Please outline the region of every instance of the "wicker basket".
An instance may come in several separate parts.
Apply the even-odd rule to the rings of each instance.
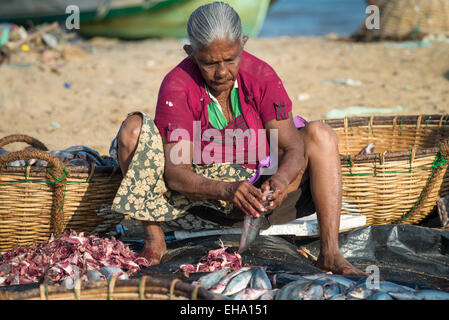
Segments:
[[[449,36],[449,0],[381,0],[378,4],[381,10],[380,19],[380,29],[367,30],[364,23],[353,37],[359,40],[363,40],[367,41],[374,40],[406,40],[408,39],[417,40],[428,34]]]
[[[123,219],[123,215],[110,211],[111,205],[122,179],[121,171],[115,167],[86,167],[65,165],[55,156],[46,152],[47,148],[39,141],[31,137],[23,135],[13,135],[0,139],[0,148],[12,142],[25,142],[39,149],[18,151],[0,155],[0,251],[8,251],[13,250],[15,246],[28,246],[48,240],[52,232],[56,235],[61,233],[68,229],[72,229],[78,232],[85,232],[100,234],[111,230]],[[7,163],[24,159],[39,159],[49,162],[48,167],[6,167]]]
[[[339,140],[339,149],[342,163],[343,197],[342,214],[362,214],[367,216],[367,224],[415,224],[420,222],[432,212],[439,198],[449,193],[449,172],[448,168],[449,154],[449,115],[420,115],[418,116],[386,116],[356,117],[322,121],[330,125],[337,133]],[[370,143],[375,143],[375,153],[370,155],[359,155],[357,154]]]
[[[69,290],[62,286],[50,285],[52,286],[41,285],[39,288],[20,292],[16,291],[0,291],[0,300],[212,300],[217,298],[200,285],[194,286],[190,284],[183,282],[179,279],[169,280],[144,276],[138,279],[120,280],[113,276],[109,281],[91,281],[87,282],[77,281],[73,290]]]

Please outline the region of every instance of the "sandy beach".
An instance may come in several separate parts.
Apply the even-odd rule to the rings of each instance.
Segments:
[[[18,133],[31,135],[42,141],[51,149],[63,149],[73,145],[86,145],[106,155],[111,141],[127,113],[138,110],[154,115],[159,87],[164,76],[185,57],[182,40],[168,40],[123,41],[100,38],[95,38],[88,41],[83,40],[70,45],[62,45],[56,50],[43,52],[38,50],[17,51],[8,63],[0,66],[0,136]],[[418,114],[447,113],[449,109],[449,42],[434,42],[429,46],[399,48],[398,43],[354,43],[336,40],[329,37],[290,37],[249,39],[246,50],[269,63],[279,74],[293,103],[294,114],[313,120],[325,118],[328,111],[353,106],[361,106],[375,108],[394,108],[400,105],[404,110],[395,114]],[[348,78],[359,82],[357,86],[326,84],[326,81]]]

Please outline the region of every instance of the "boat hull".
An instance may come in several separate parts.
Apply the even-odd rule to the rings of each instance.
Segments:
[[[101,21],[81,23],[81,27],[78,31],[81,35],[89,37],[99,36],[106,37],[115,37],[125,39],[139,39],[151,37],[168,38],[187,38],[187,22],[190,15],[198,6],[211,2],[207,0],[187,0],[170,5],[116,18],[106,19]],[[265,19],[270,2],[270,0],[247,0],[245,1],[233,0],[226,1],[240,14],[244,34],[253,37],[258,35]]]

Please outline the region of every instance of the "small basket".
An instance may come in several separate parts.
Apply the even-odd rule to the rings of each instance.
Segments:
[[[333,128],[338,136],[342,173],[343,195],[342,214],[364,214],[367,218],[367,224],[371,225],[384,224],[417,224],[429,215],[435,207],[438,199],[449,193],[449,172],[448,168],[449,154],[449,115],[418,115],[414,116],[384,116],[356,117],[340,119],[322,120]],[[375,153],[370,155],[357,154],[370,143],[375,143]]]
[[[184,282],[177,278],[173,280],[155,278],[147,276],[144,276],[138,279],[120,280],[113,276],[109,281],[89,281],[87,282],[78,280],[75,284],[74,289],[70,290],[60,285],[42,285],[38,288],[25,291],[0,291],[0,300],[213,300],[217,298],[203,287],[199,285],[195,286]]]
[[[89,168],[79,166],[65,165],[55,156],[46,152],[47,148],[38,140],[25,135],[13,135],[0,139],[0,147],[15,142],[26,142],[37,149],[31,150],[27,149],[0,155],[0,251],[11,251],[17,246],[23,246],[27,247],[48,240],[52,233],[57,235],[68,229],[96,234],[100,234],[110,231],[123,219],[123,215],[110,210],[114,198],[122,179],[120,169],[116,167],[97,167],[93,165]],[[7,167],[8,162],[25,159],[39,159],[49,162],[47,167],[30,166],[18,167]]]

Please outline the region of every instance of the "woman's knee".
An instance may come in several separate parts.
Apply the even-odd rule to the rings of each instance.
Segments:
[[[139,114],[134,114],[127,117],[121,126],[118,138],[118,142],[119,146],[124,147],[128,147],[133,148],[137,143],[139,138],[142,125],[142,116]]]
[[[319,121],[315,121],[308,124],[304,129],[304,139],[315,144],[322,146],[334,146],[338,145],[338,137],[334,130],[329,125]]]

